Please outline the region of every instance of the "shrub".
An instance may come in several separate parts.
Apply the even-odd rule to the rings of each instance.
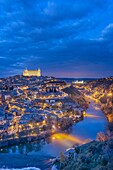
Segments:
[[[101,162],[102,167],[103,166],[106,166],[108,162],[104,157]]]
[[[113,149],[113,142],[110,142],[109,144],[109,148],[112,149]]]
[[[78,155],[80,153],[80,149],[79,148],[75,148],[75,151]]]

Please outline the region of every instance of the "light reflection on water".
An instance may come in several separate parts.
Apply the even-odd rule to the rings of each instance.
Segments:
[[[2,153],[19,154],[39,155],[43,156],[58,156],[61,151],[64,152],[69,148],[76,144],[82,144],[87,142],[87,141],[96,139],[96,136],[99,131],[104,132],[107,125],[107,121],[101,110],[95,108],[95,104],[91,103],[84,120],[74,125],[68,129],[66,133],[56,134],[47,139],[30,143],[23,144],[16,146],[8,147],[1,150]]]

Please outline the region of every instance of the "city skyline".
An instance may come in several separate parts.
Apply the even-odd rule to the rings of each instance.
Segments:
[[[112,76],[113,74],[113,44],[112,40],[113,36],[113,1],[111,0],[86,0],[82,1],[82,0],[76,1],[72,0],[68,1],[52,0],[48,1],[48,0],[43,1],[33,0],[28,1],[26,0],[14,0],[12,3],[12,0],[0,0],[0,68],[1,72],[0,77],[6,77],[17,74],[22,74],[23,70],[26,68],[34,70],[40,67],[43,75],[53,76],[57,77],[82,78],[89,77],[93,78]]]

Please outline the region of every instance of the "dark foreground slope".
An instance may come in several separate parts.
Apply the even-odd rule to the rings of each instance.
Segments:
[[[68,159],[67,164],[63,169],[64,170],[113,170],[113,140],[107,140],[109,141],[100,142],[94,141],[90,143],[83,145],[79,147],[77,147],[77,153],[78,153],[76,157],[74,159],[74,154],[71,154]]]

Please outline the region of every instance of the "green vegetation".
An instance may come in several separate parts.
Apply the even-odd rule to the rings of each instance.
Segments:
[[[61,169],[66,170],[112,170],[113,164],[113,140],[108,140],[103,142],[97,141],[93,141],[84,145],[80,146],[76,148],[75,147],[76,157],[74,157],[74,153],[71,153],[71,160],[69,155],[68,158],[65,158],[64,162],[61,164],[64,165]],[[64,160],[64,157],[63,158]]]

